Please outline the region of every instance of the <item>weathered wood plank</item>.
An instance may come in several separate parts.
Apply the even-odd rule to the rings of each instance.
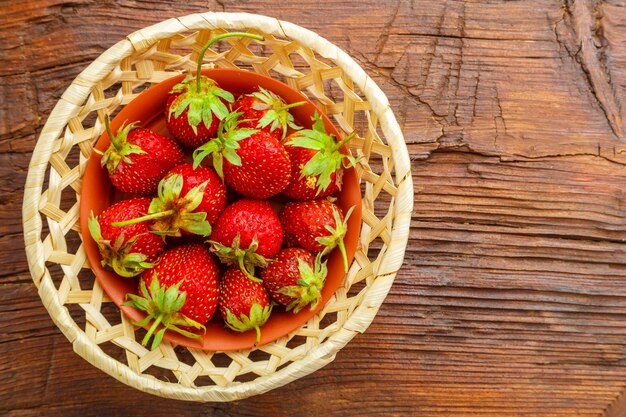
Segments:
[[[0,12],[0,49],[4,61],[0,75],[0,301],[0,414],[11,416],[59,415],[74,416],[89,414],[115,415],[133,410],[133,415],[269,415],[502,416],[618,416],[623,408],[622,388],[626,385],[626,323],[624,190],[625,173],[626,4],[622,1],[582,1],[482,2],[417,0],[345,2],[322,0],[313,7],[297,2],[244,1],[172,2],[167,0],[98,2],[84,1],[26,0],[6,3]],[[29,278],[21,240],[21,191],[35,140],[53,106],[74,77],[95,57],[132,31],[167,18],[205,10],[258,12],[298,23],[321,34],[350,53],[385,91],[403,128],[411,154],[416,203],[405,264],[372,326],[348,345],[328,367],[273,392],[231,404],[195,404],[166,400],[130,389],[80,359],[49,318]]]

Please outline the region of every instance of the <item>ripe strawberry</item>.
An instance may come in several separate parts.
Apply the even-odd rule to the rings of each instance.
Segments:
[[[219,122],[229,114],[227,104],[233,102],[234,98],[232,94],[220,88],[214,80],[204,76],[200,76],[200,81],[194,76],[188,75],[182,82],[174,86],[169,94],[166,105],[166,122],[169,132],[185,147],[193,149],[203,144],[215,136],[218,128]]]
[[[343,240],[347,230],[347,221],[355,206],[350,208],[344,218],[342,211],[337,205],[327,200],[314,200],[310,201],[290,202],[282,208],[279,217],[284,230],[286,243],[290,246],[299,245],[312,252],[326,254],[338,245],[343,258],[344,270],[348,270],[347,257]]]
[[[264,200],[242,199],[227,207],[220,216],[215,224],[211,239],[213,250],[222,262],[232,265],[237,265],[245,274],[254,279],[254,266],[267,266],[267,258],[272,258],[279,252],[283,238],[283,231],[279,219],[268,201]]]
[[[127,294],[127,305],[149,313],[143,321],[132,324],[142,327],[155,320],[141,343],[145,346],[160,324],[162,328],[156,333],[150,349],[155,349],[161,341],[167,328],[188,337],[195,338],[200,336],[185,329],[204,329],[204,325],[209,321],[217,309],[219,294],[219,269],[207,247],[201,244],[186,244],[166,251],[159,256],[155,266],[142,274],[139,286],[139,295]]]
[[[293,310],[295,314],[309,304],[312,311],[317,305],[321,297],[321,291],[324,285],[327,274],[326,262],[321,263],[321,255],[315,258],[308,250],[293,247],[282,250],[277,256],[274,262],[270,263],[261,273],[261,277],[266,288],[276,302],[287,307],[287,311]]]
[[[88,224],[90,234],[97,244],[103,258],[101,262],[104,267],[111,269],[123,277],[131,277],[139,274],[148,268],[153,267],[151,262],[164,248],[165,244],[163,238],[150,232],[148,221],[141,222],[117,228],[114,223],[131,219],[144,214],[148,209],[150,202],[150,198],[134,198],[115,203],[106,209],[97,218],[91,212]]]
[[[304,104],[304,101],[290,104],[286,104],[283,99],[274,93],[259,86],[259,91],[239,97],[232,105],[234,111],[242,112],[244,121],[240,125],[240,127],[265,130],[278,140],[283,139],[286,135],[289,128],[296,130],[302,129],[296,123],[293,116],[288,109]]]
[[[113,185],[120,190],[129,193],[140,195],[147,195],[156,192],[159,181],[171,168],[183,162],[184,154],[175,141],[167,137],[155,133],[147,129],[138,128],[136,124],[123,125],[114,136],[109,125],[108,118],[105,118],[105,124],[111,143],[103,155],[101,162],[102,167],[106,168]]]
[[[284,142],[291,161],[291,181],[282,193],[289,198],[300,200],[311,200],[332,195],[341,188],[341,180],[343,169],[356,165],[356,159],[350,155],[342,154],[340,150],[343,145],[352,139],[353,133],[337,143],[334,136],[327,133],[322,119],[317,112],[312,119],[314,122],[312,128],[299,131],[287,137]]]
[[[264,325],[270,317],[272,305],[268,294],[262,283],[249,279],[244,273],[237,269],[228,269],[224,275],[220,284],[219,299],[219,304],[220,312],[227,327],[238,332],[244,332],[253,329],[257,332],[256,342],[259,343],[261,334],[260,327]]]
[[[218,137],[197,148],[194,152],[194,166],[198,166],[206,156],[212,155],[213,165],[218,173],[229,186],[245,196],[256,198],[268,198],[281,192],[288,184],[290,180],[291,164],[284,146],[267,132],[239,127],[240,122],[238,118],[243,113],[233,112],[225,120],[218,131]]]
[[[219,121],[225,118],[229,112],[226,104],[235,101],[231,93],[220,88],[215,81],[201,74],[203,58],[210,46],[221,39],[234,36],[252,38],[258,40],[263,40],[263,36],[242,32],[227,32],[214,37],[208,41],[199,54],[195,77],[191,73],[181,82],[172,88],[166,106],[167,126],[170,132],[185,146],[189,148],[196,148],[215,136]]]
[[[153,198],[146,215],[123,223],[122,225],[147,219],[154,220],[151,229],[156,233],[169,236],[181,236],[185,234],[195,234],[205,236],[211,235],[211,224],[215,222],[226,206],[227,198],[226,188],[214,170],[208,167],[199,167],[195,169],[191,164],[181,164],[170,171],[159,184],[157,197]]]

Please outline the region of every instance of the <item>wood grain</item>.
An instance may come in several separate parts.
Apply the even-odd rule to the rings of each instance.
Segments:
[[[626,182],[626,1],[451,1],[418,0],[342,2],[323,0],[314,3],[229,0],[207,1],[19,1],[2,3],[0,45],[4,65],[0,69],[0,367],[0,415],[23,416],[135,415],[292,416],[334,415],[435,416],[623,416],[626,379],[626,236],[624,191]],[[132,31],[167,18],[207,10],[244,11],[271,15],[315,30],[353,56],[386,93],[403,128],[412,160],[416,202],[405,264],[373,324],[345,348],[329,366],[280,389],[232,404],[199,404],[177,402],[147,395],[125,386],[79,359],[49,318],[31,282],[21,242],[21,193],[35,140],[53,106],[74,77],[100,53]]]

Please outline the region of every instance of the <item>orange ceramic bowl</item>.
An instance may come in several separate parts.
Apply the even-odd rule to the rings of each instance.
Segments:
[[[141,321],[145,316],[144,312],[122,305],[127,293],[137,293],[138,278],[123,278],[101,266],[101,256],[95,242],[89,234],[87,223],[90,211],[97,215],[115,202],[130,197],[113,188],[106,172],[100,165],[101,156],[94,151],[87,165],[83,181],[80,208],[80,223],[84,245],[89,262],[99,282],[112,301],[133,321]],[[220,86],[236,96],[254,91],[259,86],[277,93],[288,103],[303,101],[307,104],[290,109],[297,123],[307,128],[311,128],[311,118],[316,110],[322,115],[327,131],[339,137],[337,130],[327,117],[304,95],[279,81],[253,72],[230,69],[213,69],[202,71],[205,75],[217,81]],[[260,345],[268,343],[288,334],[303,325],[321,309],[342,283],[345,276],[341,255],[337,249],[330,254],[328,262],[328,274],[320,302],[314,310],[305,308],[297,314],[287,312],[280,306],[276,306],[269,320],[261,329]],[[123,122],[138,121],[141,126],[161,134],[169,136],[166,126],[164,112],[168,93],[174,85],[180,82],[185,76],[181,75],[173,77],[146,90],[124,107],[111,123],[112,130],[117,131]],[[206,332],[196,339],[187,338],[174,332],[166,332],[164,338],[179,345],[213,351],[230,351],[250,348],[255,345],[256,333],[252,331],[239,333],[226,328],[217,310],[215,315],[206,326]],[[348,222],[348,231],[344,241],[349,263],[353,260],[358,241],[361,219],[361,196],[359,182],[354,167],[345,171],[343,178],[343,188],[338,197],[337,203],[344,212],[356,206]],[[104,152],[110,144],[109,136],[104,132],[95,147]]]

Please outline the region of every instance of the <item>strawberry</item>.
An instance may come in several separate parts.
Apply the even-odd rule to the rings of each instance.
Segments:
[[[281,210],[279,217],[284,230],[286,243],[290,246],[299,245],[312,252],[326,254],[338,245],[343,258],[344,270],[348,270],[347,257],[343,240],[347,230],[347,221],[355,207],[350,207],[344,219],[342,211],[337,205],[327,200],[314,200],[312,201],[300,201],[287,203]]]
[[[290,180],[291,164],[284,146],[266,131],[239,127],[241,112],[232,112],[221,125],[216,138],[197,148],[193,153],[194,161],[194,166],[199,166],[203,159],[212,154],[213,165],[218,173],[231,188],[246,196],[256,198],[268,198],[281,192],[288,184]]]
[[[145,346],[158,327],[163,326],[155,335],[151,346],[153,350],[159,345],[166,330],[170,329],[187,337],[196,338],[200,336],[186,329],[204,329],[204,325],[209,321],[217,309],[219,294],[219,269],[207,247],[201,244],[186,244],[167,250],[159,256],[155,266],[142,274],[139,286],[139,295],[127,294],[127,301],[125,305],[131,306],[148,313],[146,319],[132,324],[142,327],[155,320],[141,343]]]
[[[111,143],[107,150],[103,154],[101,164],[107,171],[113,185],[121,191],[138,195],[146,195],[155,193],[160,180],[171,168],[183,162],[184,154],[175,141],[167,137],[155,133],[147,129],[138,128],[136,123],[124,125],[119,129],[116,135],[112,134],[107,116],[105,124]]]
[[[103,266],[114,271],[124,277],[130,277],[138,275],[146,269],[152,267],[151,261],[164,249],[165,244],[163,238],[152,233],[149,228],[149,222],[141,222],[121,227],[114,226],[114,223],[130,219],[142,215],[147,211],[150,204],[150,198],[134,198],[115,203],[105,210],[96,218],[91,211],[88,223],[90,234],[97,244],[103,258],[101,262]]]
[[[218,128],[219,122],[229,114],[227,104],[233,102],[234,98],[232,94],[220,88],[214,80],[204,76],[197,78],[190,74],[180,83],[173,87],[169,94],[166,105],[166,124],[169,131],[183,146],[193,149],[203,144],[215,136]]]
[[[181,236],[185,234],[195,234],[203,236],[211,235],[211,225],[225,208],[227,200],[227,193],[226,188],[214,170],[208,167],[199,167],[195,170],[191,164],[181,164],[170,171],[161,181],[158,188],[158,196],[153,198],[146,215],[120,224],[123,225],[148,219],[155,221],[150,228],[156,233],[169,236]]]
[[[276,302],[287,307],[287,311],[293,310],[295,314],[309,304],[312,311],[317,305],[321,297],[321,291],[324,285],[327,273],[326,262],[321,263],[321,256],[314,257],[308,250],[293,247],[284,249],[278,254],[275,260],[262,270],[260,275],[267,290]]]
[[[242,112],[244,121],[241,123],[240,127],[265,130],[278,140],[282,140],[286,135],[289,128],[296,130],[302,129],[295,122],[293,115],[289,111],[289,109],[306,103],[304,100],[296,103],[286,104],[283,99],[274,93],[259,86],[259,91],[244,95],[238,98],[232,105],[233,111]]]
[[[354,134],[349,135],[337,144],[334,135],[327,133],[321,116],[316,112],[312,119],[313,123],[312,129],[305,129],[292,134],[286,138],[284,142],[291,161],[291,181],[282,194],[289,198],[299,200],[309,200],[326,197],[336,193],[341,188],[341,179],[343,168],[351,167],[356,163],[356,159],[350,155],[341,154],[341,147],[346,143],[351,140]]]
[[[220,284],[219,299],[219,306],[222,317],[227,327],[238,332],[244,332],[250,330],[255,329],[256,333],[256,344],[260,341],[261,333],[259,328],[264,325],[270,317],[272,305],[268,294],[262,283],[249,279],[244,273],[237,269],[228,269],[224,275]]]
[[[173,87],[167,100],[166,109],[167,126],[171,134],[185,146],[189,148],[196,148],[215,136],[220,121],[230,113],[226,104],[234,102],[234,96],[229,92],[220,88],[214,80],[202,75],[201,71],[204,55],[211,45],[224,38],[236,36],[252,38],[258,40],[263,40],[263,36],[242,32],[227,32],[214,37],[208,41],[199,54],[195,77],[190,73],[183,81]]]
[[[267,259],[275,256],[280,250],[283,238],[283,231],[279,219],[268,201],[264,200],[242,199],[227,207],[220,216],[215,224],[211,237],[212,249],[222,262],[232,265],[238,265],[245,274],[254,279],[254,266],[267,266]]]

